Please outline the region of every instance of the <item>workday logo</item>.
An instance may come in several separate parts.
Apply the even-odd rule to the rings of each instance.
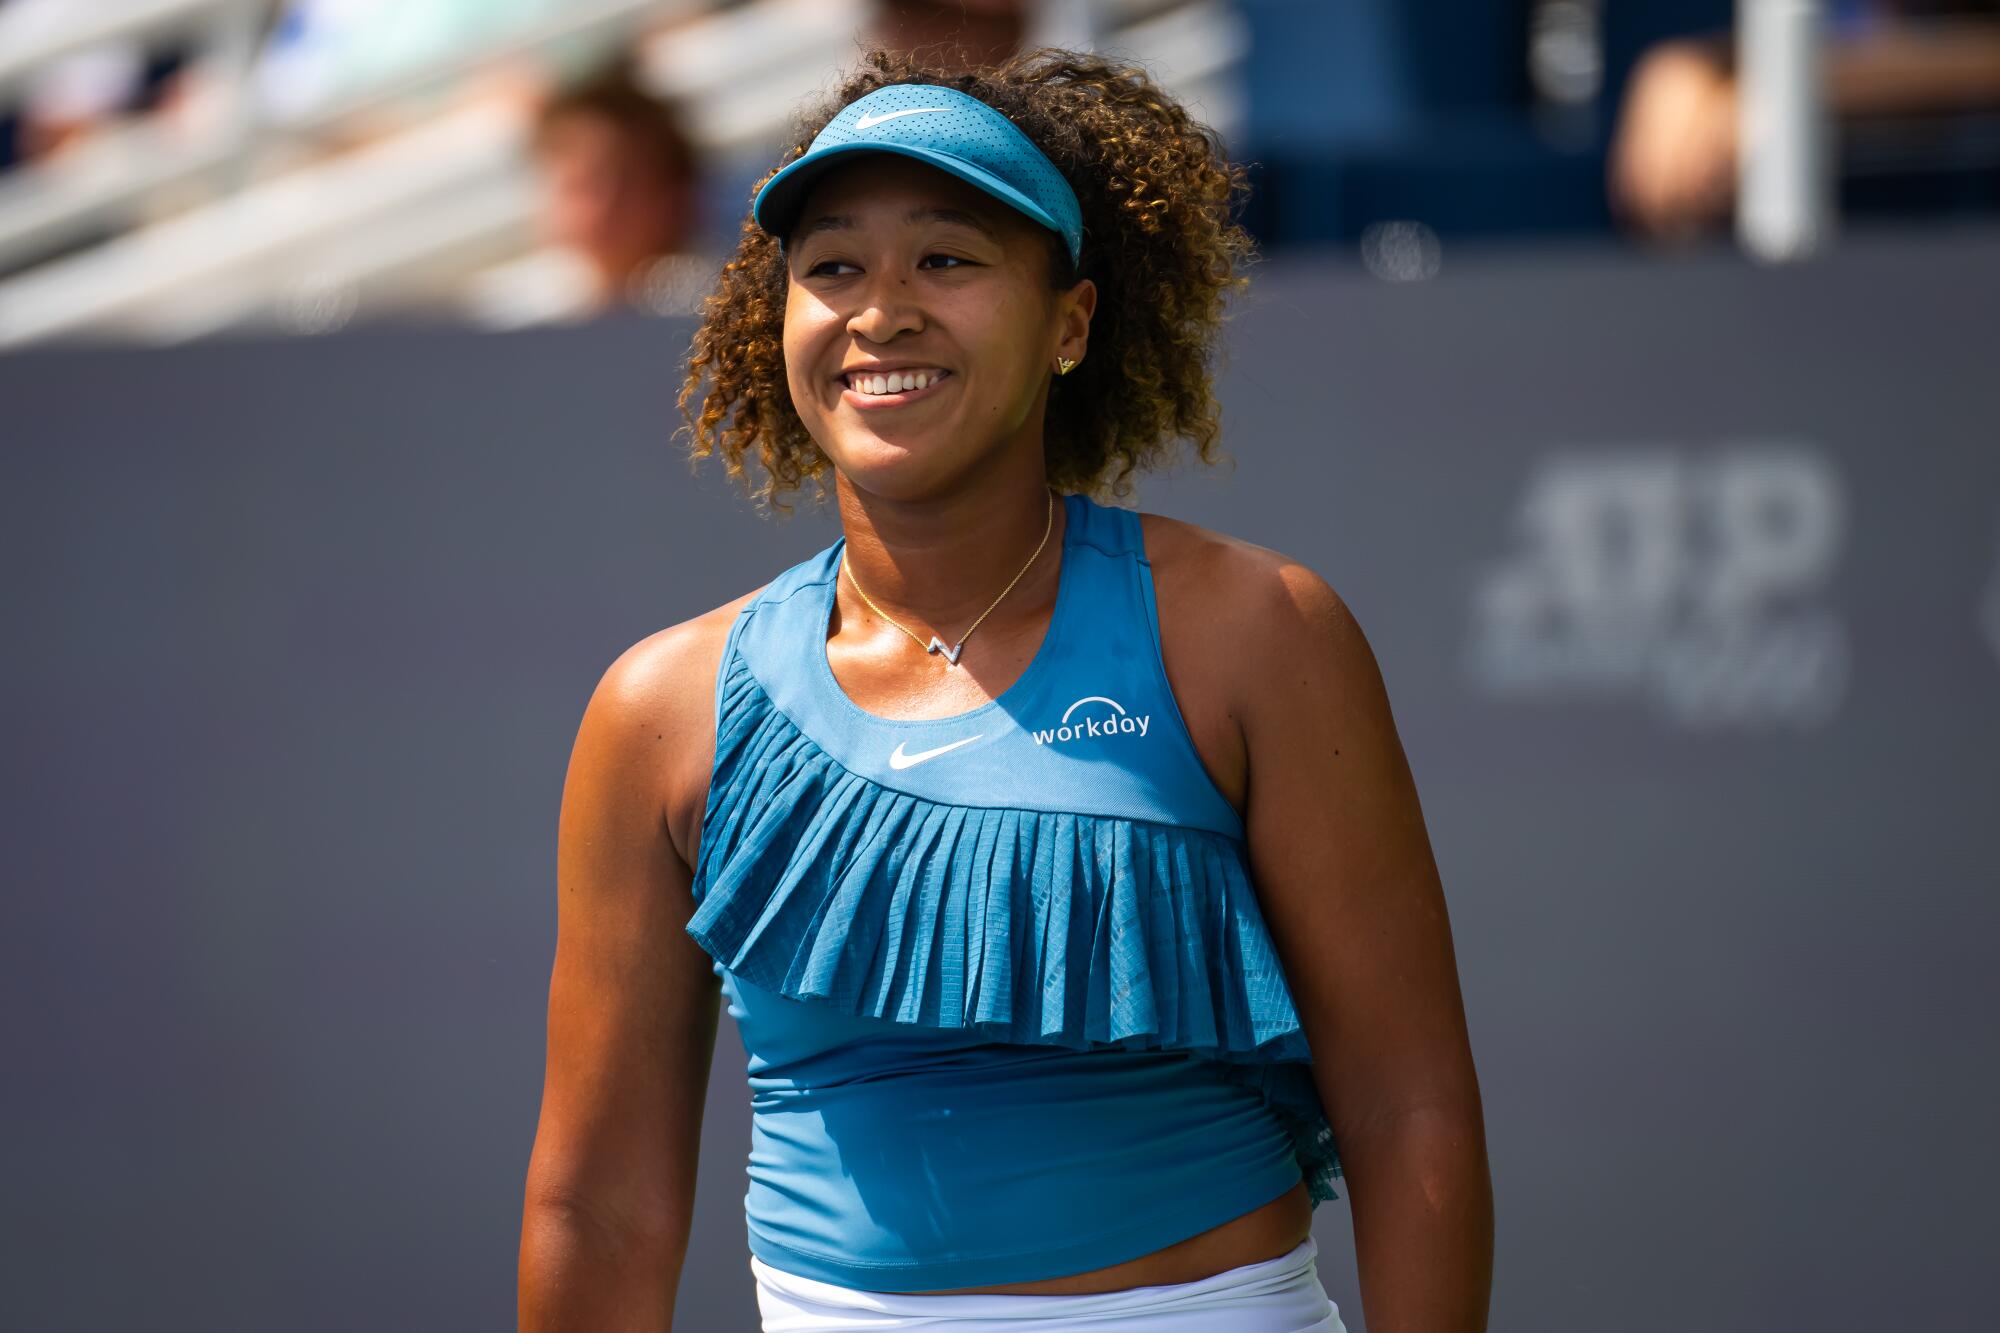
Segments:
[[[1150,714],[1132,715],[1118,702],[1105,696],[1085,696],[1071,704],[1056,727],[1030,731],[1035,743],[1040,745],[1129,734],[1145,737],[1150,723]],[[1079,711],[1096,704],[1098,709],[1079,715]]]

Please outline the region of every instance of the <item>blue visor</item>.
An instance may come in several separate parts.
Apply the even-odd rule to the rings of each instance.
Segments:
[[[809,187],[826,169],[859,152],[890,152],[928,163],[994,196],[1062,237],[1073,264],[1080,260],[1082,219],[1075,193],[1051,160],[1006,116],[979,99],[953,89],[924,84],[896,84],[877,89],[844,107],[813,141],[807,152],[771,177],[756,194],[751,215],[760,227],[782,238],[790,233]]]

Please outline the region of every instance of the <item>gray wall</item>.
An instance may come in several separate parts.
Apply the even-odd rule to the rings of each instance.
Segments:
[[[1434,281],[1398,285],[1303,261],[1266,265],[1237,325],[1224,397],[1234,468],[1149,480],[1140,501],[1290,553],[1324,574],[1352,604],[1380,656],[1444,876],[1485,1098],[1500,1226],[1493,1329],[1557,1333],[1991,1328],[1996,1099],[1994,941],[2000,937],[2000,380],[1993,310],[2000,232],[1854,235],[1831,263],[1769,272],[1724,254],[1652,266],[1609,251],[1455,253]],[[455,1329],[512,1327],[521,1184],[540,1095],[557,809],[570,739],[597,675],[628,643],[749,589],[836,536],[827,516],[763,523],[711,473],[692,477],[669,440],[685,325],[627,321],[501,337],[418,328],[159,351],[58,349],[0,359],[0,555],[4,555],[5,895],[0,917],[0,1121],[10,1149],[0,1212],[0,1325],[10,1329]],[[741,1213],[748,1116],[740,1043],[723,1020],[680,1326],[755,1328]],[[1355,1330],[1362,1328],[1346,1199],[1315,1214],[1325,1282]]]

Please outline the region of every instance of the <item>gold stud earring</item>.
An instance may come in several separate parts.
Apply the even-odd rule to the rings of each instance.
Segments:
[[[1057,357],[1057,367],[1059,375],[1067,375],[1079,362],[1068,358]]]

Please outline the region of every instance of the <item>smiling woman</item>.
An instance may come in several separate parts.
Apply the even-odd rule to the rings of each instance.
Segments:
[[[1213,135],[1135,66],[1049,50],[961,75],[879,53],[818,112],[761,187],[694,339],[681,401],[694,444],[766,503],[810,480],[839,501],[842,537],[749,593],[634,644],[609,668],[587,707],[564,790],[547,1080],[523,1226],[523,1327],[607,1327],[673,1306],[690,1224],[701,1114],[720,998],[742,1034],[753,1110],[744,1222],[764,1328],[1342,1333],[1317,1272],[1311,1213],[1350,1177],[1367,1310],[1381,1328],[1477,1333],[1490,1274],[1491,1209],[1477,1092],[1437,870],[1373,656],[1341,600],[1309,569],[1265,547],[1103,501],[1185,441],[1211,460],[1220,436],[1209,368],[1250,241],[1231,217],[1243,183]]]

